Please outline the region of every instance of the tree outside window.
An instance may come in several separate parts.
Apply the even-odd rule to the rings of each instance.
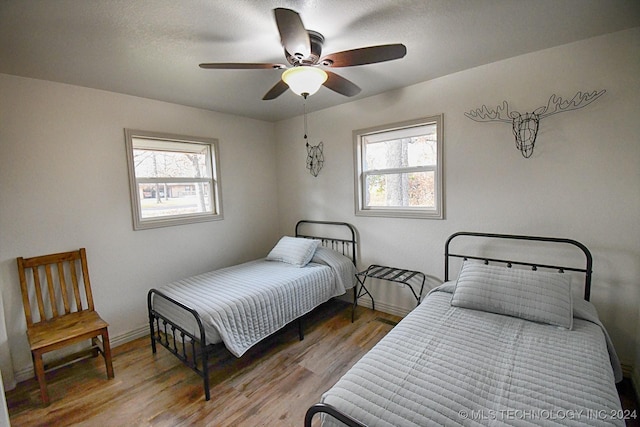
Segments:
[[[356,186],[357,192],[356,211],[357,215],[432,218],[442,218],[442,115],[429,118],[374,128],[354,131],[354,140],[356,155]]]

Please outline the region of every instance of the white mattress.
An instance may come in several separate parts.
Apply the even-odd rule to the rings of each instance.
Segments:
[[[259,341],[333,297],[344,294],[347,288],[352,287],[355,269],[349,259],[340,255],[337,261],[329,260],[328,264],[310,263],[304,267],[296,267],[289,264],[261,259],[187,278],[161,287],[159,291],[197,311],[203,323],[207,344],[223,343],[238,358]],[[155,297],[153,301],[154,309],[199,338],[199,331],[192,315],[162,298]]]
[[[624,425],[624,421],[611,417],[621,409],[614,381],[614,371],[619,372],[618,361],[597,318],[591,318],[595,310],[590,304],[582,301],[577,305],[580,316],[591,319],[574,318],[573,331],[512,317],[475,310],[450,306],[452,286],[445,284],[427,297],[424,302],[405,318],[351,369],[323,396],[322,401],[333,406],[370,426],[409,426],[546,425]],[[335,425],[333,420],[326,416],[323,425]]]

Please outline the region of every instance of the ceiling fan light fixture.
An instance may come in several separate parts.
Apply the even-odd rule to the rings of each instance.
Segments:
[[[328,76],[326,72],[320,68],[309,66],[298,66],[284,71],[281,78],[296,95],[305,96],[312,95],[317,92],[324,82],[327,80]]]

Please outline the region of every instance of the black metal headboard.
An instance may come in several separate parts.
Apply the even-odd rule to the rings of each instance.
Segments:
[[[561,272],[569,271],[585,273],[584,294],[584,299],[588,301],[590,297],[592,270],[592,255],[586,246],[579,242],[571,239],[561,238],[544,237],[516,235],[470,232],[458,232],[451,235],[447,240],[445,244],[445,281],[449,281],[449,262],[450,258],[456,258],[482,260],[487,264],[491,262],[505,263],[509,268],[513,265],[530,266],[534,271],[538,268],[555,269]],[[486,238],[492,238],[533,241],[559,243],[572,245],[580,249],[584,254],[586,258],[586,264],[585,268],[581,268],[535,263],[528,262],[484,257],[475,255],[451,253],[449,249],[450,244],[453,239],[462,236],[468,236]]]
[[[356,230],[351,224],[343,222],[304,220],[299,220],[295,227],[295,237],[310,238],[319,240],[322,242],[322,246],[328,247],[349,257],[355,265],[356,263]],[[350,238],[324,236],[313,234],[303,234],[300,230],[301,226],[309,225],[311,224],[336,226],[336,232],[350,236]],[[323,234],[328,230],[323,229]]]

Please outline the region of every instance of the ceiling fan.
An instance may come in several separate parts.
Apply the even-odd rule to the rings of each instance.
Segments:
[[[287,61],[291,67],[282,64],[268,63],[203,63],[198,65],[202,68],[207,69],[285,69],[280,80],[264,95],[263,100],[275,99],[290,88],[299,95],[306,97],[316,92],[322,85],[336,92],[349,97],[357,95],[361,90],[357,85],[333,72],[322,68],[327,67],[331,68],[355,66],[383,62],[403,58],[406,54],[406,47],[402,44],[392,44],[372,46],[338,52],[321,57],[324,37],[316,31],[306,30],[298,13],[292,10],[284,8],[275,8],[274,13],[276,22]]]

